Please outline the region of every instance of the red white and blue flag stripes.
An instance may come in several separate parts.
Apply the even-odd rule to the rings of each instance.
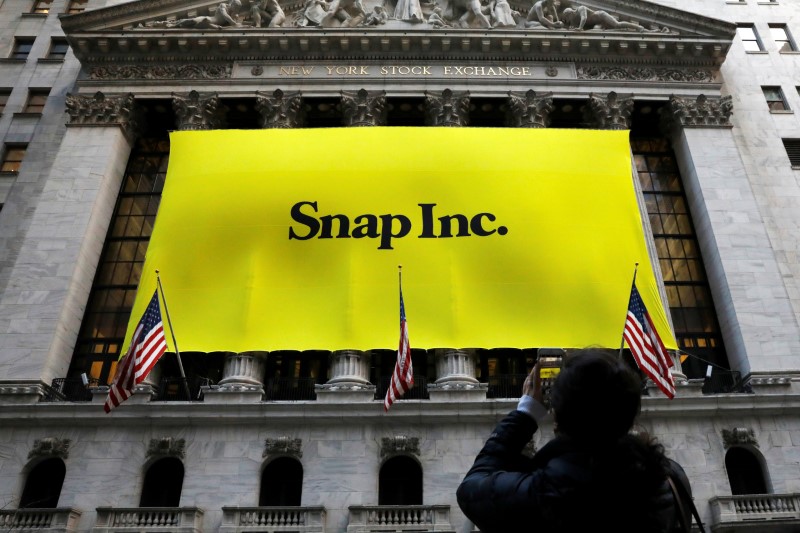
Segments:
[[[402,287],[400,290],[400,338],[396,364],[388,388],[384,403],[384,410],[387,411],[392,404],[413,386],[414,381],[413,376],[413,370],[408,333],[408,329],[402,293]]]

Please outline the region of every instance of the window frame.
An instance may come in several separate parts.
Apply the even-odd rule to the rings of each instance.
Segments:
[[[8,59],[22,61],[27,61],[33,49],[35,42],[35,37],[15,37],[13,43],[12,49]],[[25,46],[29,46],[28,52],[21,52],[21,48]]]
[[[88,0],[68,0],[65,10],[65,14],[74,14],[81,13],[86,10],[88,4]],[[76,8],[75,6],[78,5],[82,7]]]
[[[788,25],[783,23],[770,23],[768,26],[770,30],[770,34],[778,50],[779,53],[797,53],[798,51],[797,45],[793,38],[791,33],[788,28]],[[786,39],[777,39],[775,35],[775,30],[781,30],[785,38]],[[788,50],[784,49],[788,45]],[[783,45],[779,45],[779,43],[784,43]]]
[[[70,47],[69,43],[66,38],[57,37],[53,37],[51,40],[47,55],[44,59],[51,61],[64,61],[66,56],[69,51]],[[59,50],[57,53],[56,48],[61,46],[65,47],[62,54]]]
[[[22,113],[41,115],[46,104],[50,93],[50,88],[29,88],[26,103]],[[37,102],[40,98],[42,102]]]
[[[53,0],[34,0],[29,14],[40,15],[48,15],[52,9]],[[44,4],[46,8],[41,7]]]
[[[739,38],[742,43],[745,53],[766,53],[762,40],[754,24],[752,23],[739,23],[737,26],[737,33]],[[750,30],[753,35],[753,39],[745,39],[740,30]],[[749,50],[747,44],[752,42],[755,43],[757,48],[756,50]]]
[[[7,88],[3,87],[5,88],[0,88],[0,117],[4,112],[9,100],[13,90],[13,88]]]
[[[0,174],[11,175],[17,175],[26,155],[28,144],[26,143],[6,143],[3,150],[2,159],[0,159]],[[21,151],[21,156],[18,160],[9,159],[9,154],[16,151]],[[12,165],[17,162],[17,169],[8,169],[5,165]]]
[[[771,113],[792,113],[792,112],[781,86],[761,86],[762,92],[764,95],[765,100]],[[768,91],[772,91],[774,97],[770,98]]]

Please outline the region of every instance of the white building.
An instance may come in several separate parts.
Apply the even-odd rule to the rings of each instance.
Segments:
[[[793,1],[707,0],[536,2],[493,2],[474,12],[467,1],[400,2],[348,1],[244,5],[203,0],[0,0],[0,477],[0,526],[13,531],[349,531],[472,531],[455,502],[455,489],[498,418],[514,407],[522,379],[537,351],[440,349],[413,352],[420,385],[386,417],[379,406],[394,357],[392,350],[321,352],[184,354],[192,401],[182,391],[173,356],[166,356],[156,377],[110,417],[101,412],[105,389],[117,360],[165,175],[171,129],[417,125],[631,129],[632,151],[672,319],[685,359],[676,400],[645,396],[641,422],[689,472],[702,518],[713,531],[797,531],[800,527],[800,153],[799,51],[792,35],[800,32],[800,7]],[[553,434],[546,426],[533,439],[537,447]],[[90,390],[80,383],[81,372],[92,378]]]

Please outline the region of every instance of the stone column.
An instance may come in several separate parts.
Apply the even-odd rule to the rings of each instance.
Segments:
[[[250,351],[251,352],[231,353],[227,354],[224,361],[223,376],[217,385],[203,388],[204,399],[205,403],[252,403],[262,401],[264,393],[263,381],[265,372],[265,365],[268,352]]]
[[[586,109],[587,121],[591,121],[600,129],[621,130],[630,129],[630,122],[634,101],[632,96],[626,97],[619,97],[617,93],[612,91],[606,96],[590,94],[587,108]]]
[[[479,383],[475,377],[476,371],[476,351],[471,349],[434,349],[434,355],[438,378],[434,384],[428,385],[428,389],[431,401],[473,400],[486,397],[488,384]]]
[[[172,93],[173,108],[176,115],[176,126],[178,130],[200,130],[219,129],[223,127],[225,114],[228,108],[220,105],[218,95],[214,93],[201,93],[193,90],[185,94]]]
[[[300,92],[284,93],[280,89],[276,89],[271,96],[257,92],[256,103],[256,108],[261,117],[261,128],[281,128],[285,129],[302,127],[304,122],[304,113],[302,103],[302,97]]]
[[[743,375],[778,376],[797,369],[796,358],[800,350],[800,332],[768,233],[729,121],[732,111],[731,97],[711,98],[701,95],[696,98],[671,97],[668,107],[667,123],[686,192],[728,356],[732,368],[741,371]]]
[[[464,92],[454,93],[451,89],[446,89],[440,93],[425,92],[425,103],[426,125],[433,126],[466,127],[469,123],[469,92]]]
[[[534,90],[530,90],[525,93],[519,92],[509,92],[507,119],[507,125],[510,127],[533,128],[547,128],[550,123],[550,113],[554,110],[552,92],[536,94]]]
[[[50,167],[34,160],[25,162],[3,210],[2,216],[24,219],[24,224],[1,225],[15,230],[13,234],[3,235],[8,253],[1,258],[3,279],[14,281],[13,285],[6,286],[0,299],[0,315],[11,318],[0,323],[0,350],[6,355],[0,363],[0,401],[38,401],[42,384],[66,375],[126,165],[140,118],[132,94],[112,96],[99,92],[94,95],[67,95],[65,105],[69,120],[65,131],[56,130],[63,138]],[[30,211],[21,208],[30,203],[30,198],[38,198]]]
[[[330,364],[331,378],[323,385],[316,385],[317,401],[324,403],[368,402],[373,400],[376,388],[369,380],[370,362],[370,356],[369,352],[354,350],[339,350],[332,352],[330,358]]]
[[[385,91],[375,92],[370,92],[364,89],[357,91],[341,91],[341,102],[343,114],[344,125],[349,127],[356,126],[385,126],[387,123],[387,109]]]

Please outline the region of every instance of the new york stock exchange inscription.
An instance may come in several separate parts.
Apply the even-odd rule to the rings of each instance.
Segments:
[[[309,64],[287,64],[241,63],[235,68],[234,77],[251,77],[274,78],[287,80],[294,79],[300,80],[304,79],[359,78],[377,79],[384,78],[415,78],[419,79],[486,80],[509,79],[516,80],[558,78],[575,78],[574,65],[566,63],[557,65],[528,63],[524,64],[482,64],[466,65],[444,64],[413,64],[391,63],[380,64],[368,63],[333,64],[329,63]]]

